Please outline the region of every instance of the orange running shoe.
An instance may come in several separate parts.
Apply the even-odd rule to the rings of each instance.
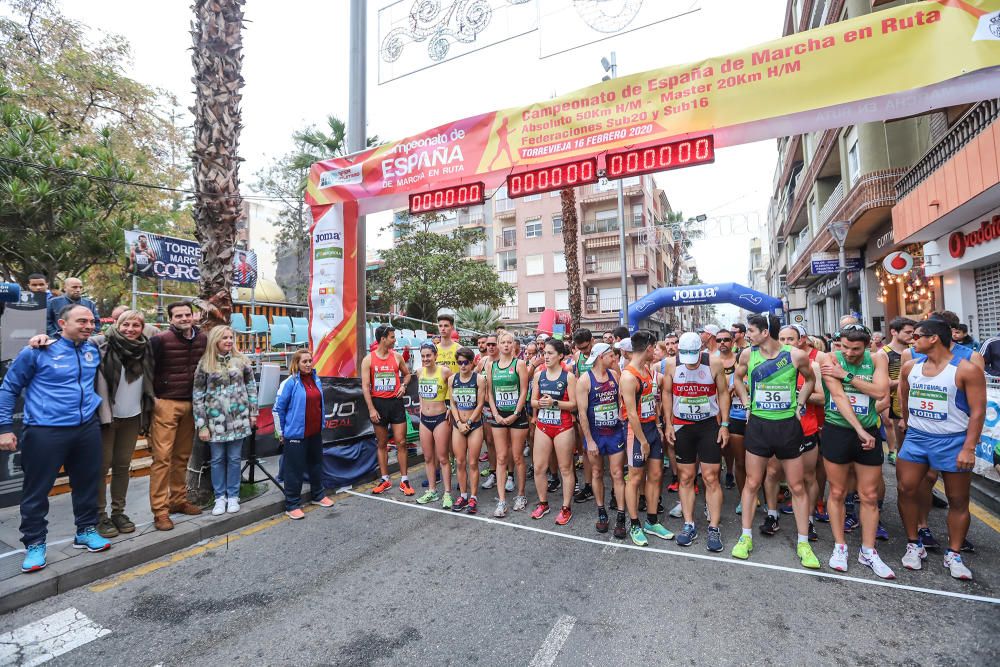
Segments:
[[[571,507],[563,506],[555,519],[555,523],[560,526],[568,524],[571,519],[572,515]]]
[[[371,494],[381,494],[388,490],[392,487],[391,481],[387,479],[382,479],[378,485],[371,490]]]
[[[406,496],[413,496],[415,493],[415,491],[408,480],[405,480],[400,482],[399,490]]]

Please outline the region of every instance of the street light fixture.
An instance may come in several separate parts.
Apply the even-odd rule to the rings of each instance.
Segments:
[[[623,326],[629,327],[627,276],[624,200],[623,183],[622,179],[617,180],[617,212],[619,223],[620,256],[621,268],[621,322]],[[612,80],[617,77],[617,67],[616,54],[613,50],[609,57],[601,57],[601,64],[605,72],[610,74],[603,77],[602,81]]]

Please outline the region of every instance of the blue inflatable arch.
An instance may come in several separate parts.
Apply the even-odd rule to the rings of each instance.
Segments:
[[[720,283],[659,288],[629,306],[628,311],[630,327],[633,332],[637,329],[639,323],[661,308],[676,307],[721,303],[728,303],[756,313],[768,312],[774,314],[780,314],[783,309],[781,300],[736,283]]]

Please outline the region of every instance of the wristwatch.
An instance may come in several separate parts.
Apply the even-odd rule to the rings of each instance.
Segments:
[[[720,427],[722,427],[729,428],[730,424],[728,421],[723,421],[722,423],[721,421]]]
[[[855,377],[855,374],[849,372],[848,371],[843,380],[843,384],[850,384]]]
[[[798,409],[799,415],[803,416],[806,414],[807,410],[807,405],[803,404],[799,404]]]

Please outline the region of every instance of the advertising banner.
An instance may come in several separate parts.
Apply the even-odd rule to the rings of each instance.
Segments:
[[[976,451],[976,459],[974,472],[995,481],[1000,482],[1000,475],[993,464],[993,453],[1000,444],[1000,378],[988,378],[987,393],[987,407],[984,425],[979,444]]]
[[[362,438],[372,436],[374,432],[369,416],[367,405],[363,398],[360,379],[354,378],[323,378],[321,383],[324,396],[325,408],[323,438],[324,445],[339,445],[352,443]]]
[[[818,252],[811,255],[811,273],[814,275],[835,274],[839,272],[839,255],[835,252]],[[845,263],[848,271],[861,271],[863,268],[863,264],[860,251],[856,250],[845,252]]]
[[[314,356],[314,367],[319,376],[345,378],[357,375],[356,363],[358,307],[357,298],[357,269],[359,260],[357,249],[357,204],[350,203],[342,206],[329,206],[313,212],[315,220],[311,230],[311,281],[309,297],[310,315],[310,341]]]
[[[125,230],[127,271],[140,277],[188,282],[198,282],[200,278],[199,264],[201,257],[201,247],[197,241],[166,236],[141,231]],[[256,286],[258,271],[257,256],[253,250],[238,250],[234,252],[233,263],[234,277],[233,286],[251,288]]]
[[[864,122],[909,116],[945,106],[989,98],[1000,86],[1000,37],[980,27],[1000,11],[1000,0],[927,0],[884,9],[718,57],[620,77],[554,99],[473,116],[349,156],[319,162],[311,169],[306,198],[314,206],[362,200],[360,215],[402,204],[407,194],[479,179],[496,188],[512,168],[536,167],[620,149],[657,145],[672,139],[712,134],[718,147]]]

